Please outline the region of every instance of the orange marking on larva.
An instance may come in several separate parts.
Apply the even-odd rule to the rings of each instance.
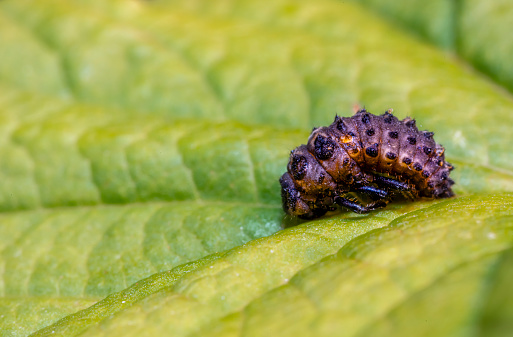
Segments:
[[[341,142],[346,144],[352,142],[353,142],[353,137],[348,134],[344,134],[344,135],[340,137]]]

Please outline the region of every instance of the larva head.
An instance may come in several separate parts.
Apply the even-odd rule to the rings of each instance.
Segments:
[[[282,201],[282,205],[283,209],[288,215],[307,218],[314,216],[314,213],[308,205],[304,200],[302,200],[300,192],[296,188],[292,179],[291,175],[288,173],[284,173],[280,179]]]

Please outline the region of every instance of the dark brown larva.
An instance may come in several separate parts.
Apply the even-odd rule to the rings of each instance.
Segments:
[[[454,181],[448,177],[453,166],[445,160],[443,147],[434,141],[432,132],[418,130],[414,119],[407,118],[400,121],[389,110],[378,117],[361,108],[353,117],[336,117],[333,123],[326,127],[314,128],[306,145],[301,145],[292,151],[286,172],[281,178],[283,208],[287,214],[309,219],[324,215],[328,210],[334,210],[337,204],[350,209],[358,213],[362,213],[385,206],[394,195],[402,194],[414,199],[423,197],[432,198],[446,198],[454,195],[451,189]],[[348,192],[361,199],[363,193],[374,200],[366,205],[347,198]]]

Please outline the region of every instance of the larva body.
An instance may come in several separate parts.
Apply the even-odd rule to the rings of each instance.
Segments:
[[[365,212],[386,205],[395,192],[405,192],[412,198],[445,198],[453,196],[451,187],[455,182],[448,177],[453,165],[445,161],[444,148],[433,140],[433,132],[418,130],[414,119],[407,118],[400,121],[388,111],[381,115],[374,115],[363,109],[351,117],[336,117],[332,125],[313,129],[306,145],[301,145],[292,151],[286,172],[281,178],[283,208],[287,214],[309,219],[321,216],[338,204],[351,209],[356,212]],[[350,192],[368,195],[375,201],[365,206],[344,197]]]

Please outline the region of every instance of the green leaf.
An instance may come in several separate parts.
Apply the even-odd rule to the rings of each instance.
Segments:
[[[230,1],[48,1],[0,1],[0,265],[0,330],[5,336],[44,335],[265,335],[470,335],[505,332],[510,314],[506,304],[509,252],[512,246],[513,176],[512,96],[499,86],[468,67],[464,51],[457,59],[414,37],[405,29],[415,29],[445,48],[468,41],[479,52],[495,51],[497,61],[485,61],[500,70],[508,52],[485,44],[508,39],[505,33],[489,29],[494,39],[477,38],[470,28],[453,35],[453,5],[436,1],[426,13],[411,6],[389,5],[387,21],[360,4],[328,0]],[[456,166],[454,173],[456,199],[393,203],[385,209],[361,216],[343,211],[314,221],[301,222],[283,215],[278,179],[284,171],[290,150],[306,141],[312,127],[329,124],[336,113],[347,116],[356,102],[377,114],[391,107],[399,117],[414,116],[421,128],[435,131],[435,139],[445,146],[448,160]],[[389,20],[402,7],[401,27]]]
[[[55,321],[62,317],[73,313],[79,310],[89,307],[99,300],[98,298],[92,298],[38,297],[33,297],[25,296],[21,297],[12,296],[12,297],[0,299],[0,322],[2,335],[9,336],[26,336],[35,330],[51,325]]]
[[[513,90],[513,66],[510,60],[510,56],[513,51],[513,41],[504,32],[511,28],[511,23],[513,19],[513,8],[509,0],[494,0],[490,1],[468,0],[447,1],[441,0],[426,1],[418,0],[395,1],[379,0],[352,0],[363,4],[387,17],[394,22],[400,23],[425,38],[433,42],[442,48],[451,50],[459,55],[481,71],[491,76],[511,91]]]
[[[458,25],[461,12],[461,4],[468,2],[467,0],[453,1],[435,0],[427,2],[420,0],[398,1],[374,0],[353,0],[382,15],[391,22],[398,24],[411,31],[445,49],[454,49],[457,39],[461,37],[458,33]]]
[[[513,280],[513,249],[511,248],[506,251],[498,258],[498,262],[490,275],[490,281],[488,285],[488,292],[483,304],[483,311],[480,322],[480,335],[485,336],[505,336],[513,329],[513,308],[511,305],[513,298],[510,288],[511,283]]]
[[[475,314],[475,304],[483,292],[483,284],[495,258],[513,242],[513,198],[510,194],[499,196],[460,198],[456,201],[438,203],[401,215],[392,210],[353,219],[326,219],[285,230],[234,249],[214,261],[192,271],[177,282],[173,280],[165,288],[160,285],[151,295],[144,294],[138,302],[108,318],[85,334],[93,336],[120,333],[124,335],[159,334],[187,335],[191,333],[201,336],[213,334],[221,336],[242,334],[255,335],[329,335],[335,331],[344,331],[344,335],[409,335],[418,328],[419,318],[439,322],[424,330],[425,335],[441,334],[447,335],[462,331]],[[65,334],[80,331],[82,322],[106,317],[97,313],[109,302],[108,298],[95,306],[42,331],[41,335],[54,331]],[[125,291],[129,294],[155,281],[151,278]],[[126,297],[123,291],[117,297]]]

